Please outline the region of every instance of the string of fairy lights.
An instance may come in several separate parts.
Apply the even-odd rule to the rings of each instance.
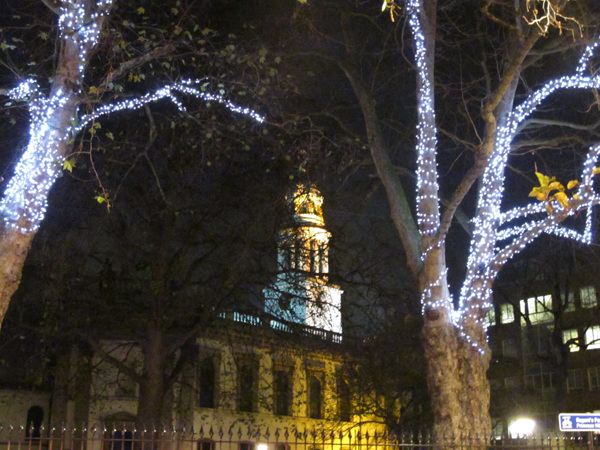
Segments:
[[[150,103],[165,99],[172,101],[181,112],[187,110],[177,94],[194,97],[208,103],[218,103],[234,113],[244,115],[261,124],[266,119],[252,109],[239,106],[222,95],[204,91],[205,85],[198,87],[202,80],[187,79],[161,87],[140,97],[128,99],[104,105],[87,114],[79,116],[78,110],[80,86],[74,91],[67,92],[59,87],[46,97],[35,80],[27,79],[7,93],[9,101],[26,101],[29,109],[30,122],[28,143],[14,169],[14,174],[8,182],[0,203],[0,214],[6,226],[22,233],[29,233],[37,230],[46,213],[48,192],[61,172],[64,157],[60,150],[91,122],[102,116],[119,111],[138,109]],[[107,15],[114,0],[97,0],[94,12],[87,13],[82,0],[62,1],[58,22],[61,40],[69,41],[64,44],[79,50],[77,64],[79,80],[83,79],[90,52],[97,43],[100,35],[102,19]],[[72,109],[69,119],[70,125],[64,126],[64,116],[68,106]]]
[[[147,104],[155,102],[165,98],[171,101],[181,112],[185,112],[186,109],[182,102],[176,97],[175,93],[179,92],[202,100],[208,103],[217,103],[223,105],[232,112],[248,116],[258,123],[264,123],[265,117],[250,108],[240,107],[222,95],[204,91],[193,86],[203,84],[203,80],[195,79],[189,79],[164,86],[151,93],[148,93],[141,97],[129,99],[114,103],[101,106],[92,113],[82,116],[79,125],[73,129],[76,133],[85,128],[88,124],[102,116],[116,112],[126,110],[133,110],[138,109]]]
[[[494,151],[484,172],[479,192],[477,213],[472,222],[473,232],[467,264],[467,271],[456,310],[452,298],[437,298],[432,289],[442,287],[446,283],[447,271],[438,274],[438,279],[429,282],[422,294],[422,308],[442,308],[446,310],[460,334],[473,348],[483,354],[485,350],[471,334],[472,326],[478,329],[485,328],[485,312],[492,307],[492,283],[503,264],[523,249],[534,239],[543,233],[550,233],[587,243],[591,242],[592,234],[591,207],[600,203],[600,198],[593,190],[593,170],[597,162],[600,151],[600,145],[591,147],[583,165],[581,180],[576,193],[565,207],[553,201],[551,211],[546,210],[548,205],[541,202],[532,203],[522,207],[501,211],[505,173],[512,143],[525,119],[535,112],[543,101],[558,90],[577,89],[600,89],[600,76],[589,75],[589,62],[600,42],[587,47],[576,68],[575,74],[551,80],[535,91],[521,104],[514,108],[507,119],[506,124],[498,128]],[[417,187],[417,219],[424,242],[430,242],[426,238],[439,230],[439,214],[430,207],[432,201],[439,203],[435,154],[437,144],[431,130],[435,133],[434,92],[427,78],[433,68],[428,66],[426,41],[421,20],[422,10],[422,0],[407,0],[406,4],[415,48],[415,61],[421,86],[418,98],[419,106],[419,117],[417,131],[418,174]],[[564,218],[585,211],[585,224],[582,232],[562,225]],[[424,256],[433,247],[425,246]],[[443,293],[445,289],[436,290]]]
[[[434,93],[430,75],[431,69],[427,62],[426,39],[421,21],[420,0],[408,0],[406,8],[410,11],[409,21],[415,48],[415,61],[418,71],[418,76],[420,87],[418,94],[417,161],[417,221],[421,235],[432,235],[436,233],[440,225],[439,211],[437,202],[439,187],[437,179],[436,154],[437,146],[437,134],[434,101]]]

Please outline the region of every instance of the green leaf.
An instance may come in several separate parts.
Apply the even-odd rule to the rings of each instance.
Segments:
[[[143,7],[139,7],[137,10],[138,15],[139,14],[143,14],[145,13],[145,9]]]
[[[114,140],[114,134],[113,136],[112,132],[106,132],[106,137],[110,139],[111,141]]]
[[[75,160],[73,159],[68,159],[64,161],[63,166],[63,170],[66,170],[72,173],[73,169],[76,165]]]

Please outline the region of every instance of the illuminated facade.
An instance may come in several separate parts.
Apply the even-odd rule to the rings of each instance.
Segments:
[[[339,287],[328,284],[330,232],[326,230],[322,210],[323,198],[317,189],[300,186],[288,199],[293,211],[293,224],[282,231],[278,248],[278,272],[276,281],[264,291],[265,311],[276,318],[289,322],[301,324],[336,333],[342,333],[341,308],[342,291]]]
[[[236,311],[219,314],[214,325],[195,341],[194,353],[169,391],[167,403],[172,424],[195,430],[230,430],[281,431],[279,442],[288,441],[287,448],[294,441],[304,448],[308,444],[298,433],[307,431],[328,437],[328,443],[336,445],[342,433],[351,432],[374,437],[385,428],[376,418],[357,413],[353,405],[359,401],[353,395],[344,371],[344,352],[342,346],[341,289],[328,284],[330,232],[326,230],[322,210],[323,198],[317,190],[299,188],[289,199],[294,212],[290,225],[281,232],[277,255],[278,273],[272,285],[264,290],[264,309]],[[140,389],[130,376],[106,360],[106,356],[141,373],[143,358],[139,345],[122,336],[118,339],[105,339],[100,350],[94,353],[71,348],[58,364],[55,391],[45,399],[35,399],[33,406],[42,411],[45,423],[51,417],[52,426],[78,427],[82,424],[124,427],[134,427]],[[23,399],[23,407],[14,423],[22,424],[30,396]],[[214,436],[209,446],[213,449],[218,437]]]

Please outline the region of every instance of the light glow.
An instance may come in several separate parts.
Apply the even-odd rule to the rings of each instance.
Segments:
[[[536,423],[533,419],[527,418],[518,418],[509,424],[508,430],[509,436],[515,437],[522,436],[528,436],[533,434],[535,427]]]

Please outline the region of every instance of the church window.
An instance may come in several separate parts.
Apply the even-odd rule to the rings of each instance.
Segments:
[[[281,248],[283,270],[288,270],[292,269],[293,257],[293,252],[291,246],[288,244],[283,244]]]
[[[274,410],[275,414],[288,416],[291,415],[291,405],[292,389],[291,374],[289,369],[280,369],[274,371]]]
[[[325,244],[322,243],[318,245],[318,272],[320,273],[324,273],[326,268],[326,251]]]
[[[198,369],[198,379],[197,400],[198,406],[208,408],[214,408],[216,401],[216,371],[214,357],[205,357],[199,362]]]
[[[237,362],[237,384],[238,390],[237,394],[238,406],[238,410],[242,412],[255,412],[256,408],[257,397],[258,367],[257,361],[251,358],[241,358],[241,360]]]
[[[349,386],[347,381],[339,374],[336,381],[337,383],[338,411],[339,411],[339,420],[348,422],[351,421],[351,395]]]
[[[308,407],[309,417],[316,419],[322,419],[322,383],[319,377],[315,374],[310,374],[308,381],[308,396],[309,402]]]
[[[318,264],[318,259],[317,261],[318,256],[317,243],[315,240],[311,240],[310,243],[310,252],[309,256],[310,262],[310,267],[309,269],[311,273],[315,273],[317,272]]]

